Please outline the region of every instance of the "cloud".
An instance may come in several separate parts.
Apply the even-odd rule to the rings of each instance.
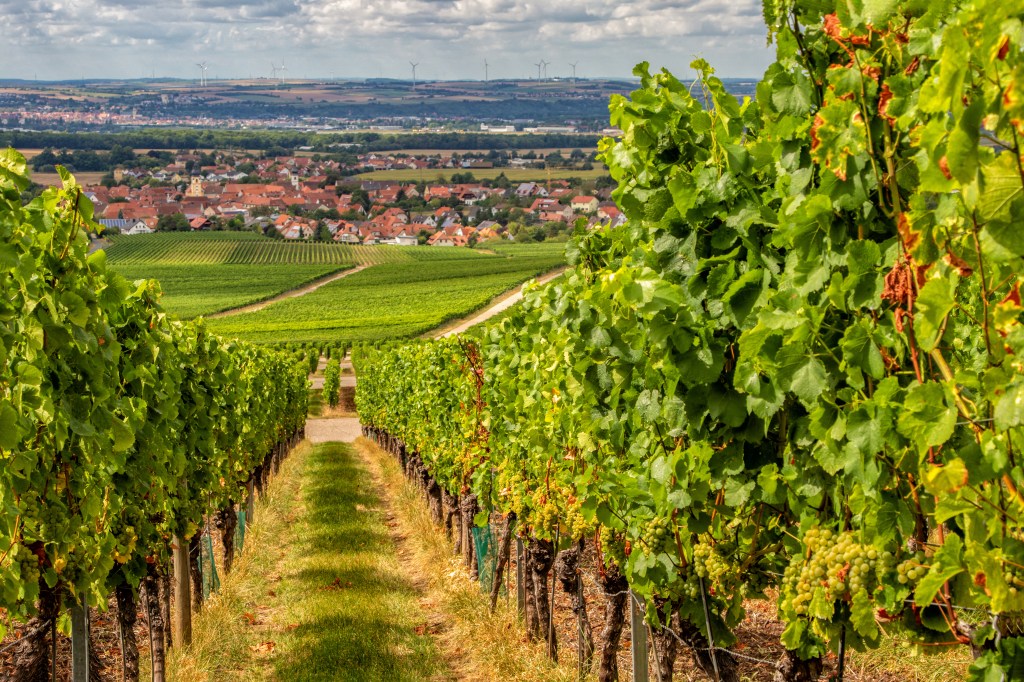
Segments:
[[[534,61],[581,61],[581,75],[628,76],[634,61],[645,60],[683,70],[696,53],[717,64],[722,75],[756,76],[769,60],[758,0],[558,0],[261,0],[254,2],[211,0],[0,0],[0,24],[15,57],[0,67],[0,78],[36,74],[48,78],[64,78],[69,57],[74,70],[93,76],[133,77],[154,69],[159,75],[192,76],[196,56],[209,60],[212,74],[228,77],[264,72],[270,59],[287,60],[292,76],[407,76],[408,60],[420,61],[422,78],[480,77],[483,58],[490,60],[493,77],[528,77]]]

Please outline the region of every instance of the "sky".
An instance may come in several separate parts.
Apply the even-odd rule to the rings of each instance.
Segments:
[[[578,77],[629,77],[636,62],[649,61],[654,69],[665,67],[682,78],[690,75],[689,63],[698,56],[708,60],[722,77],[759,77],[771,59],[759,0],[349,0],[19,0],[0,0],[0,24],[6,45],[0,67],[0,77],[51,80],[85,78],[198,77],[197,62],[207,61],[209,79],[271,76],[271,63],[286,65],[288,78],[410,78],[410,62],[418,62],[416,74],[420,80],[484,79],[486,59],[491,79],[537,77],[536,62],[546,59],[548,77],[571,76],[574,61]]]

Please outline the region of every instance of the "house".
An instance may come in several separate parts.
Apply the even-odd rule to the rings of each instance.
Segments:
[[[547,196],[547,190],[542,186],[536,183],[529,182],[520,184],[515,191],[516,197],[525,198],[535,196]]]
[[[195,231],[197,231],[209,228],[210,222],[205,216],[200,216],[193,219],[189,222],[190,228]]]
[[[573,198],[570,204],[570,208],[575,212],[590,214],[596,212],[599,206],[599,202],[597,198],[592,196],[581,195]]]
[[[395,244],[402,246],[414,246],[418,245],[418,235],[411,230],[403,229],[394,237]]]
[[[128,235],[152,234],[155,230],[142,220],[135,221],[132,221],[132,225],[127,230],[123,231],[123,234]]]

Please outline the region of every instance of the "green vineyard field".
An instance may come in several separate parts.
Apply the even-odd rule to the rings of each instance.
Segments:
[[[553,269],[563,262],[562,256],[538,256],[458,258],[453,260],[431,260],[415,264],[395,263],[376,266],[327,285],[307,295],[279,302],[259,311],[211,321],[211,328],[222,334],[258,342],[309,341],[368,341],[416,336],[481,307],[494,297],[530,278]],[[454,254],[465,251],[443,250]]]
[[[159,281],[164,292],[162,303],[171,312],[182,318],[193,318],[263,301],[339,271],[356,266],[441,261],[451,262],[495,258],[467,249],[445,249],[425,247],[401,247],[386,245],[347,245],[313,242],[288,242],[266,238],[250,232],[206,232],[202,233],[158,233],[146,235],[116,237],[106,251],[111,266],[129,280],[154,279]],[[548,255],[548,250],[527,245],[516,252]],[[561,253],[564,245],[558,245],[557,253]]]

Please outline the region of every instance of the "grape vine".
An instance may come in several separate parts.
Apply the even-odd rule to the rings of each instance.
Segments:
[[[1024,12],[1018,3],[976,0],[959,3],[765,0],[765,19],[778,51],[753,100],[736,101],[703,60],[692,64],[700,77],[692,88],[667,73],[636,67],[642,86],[629,98],[613,97],[610,119],[624,134],[600,144],[629,224],[578,235],[567,250],[572,268],[560,281],[530,291],[517,311],[471,338],[361,351],[357,402],[362,418],[418,450],[439,482],[452,493],[469,486],[486,506],[515,513],[535,539],[595,537],[662,622],[675,610],[703,632],[705,621],[693,579],[709,582],[716,642],[729,644],[746,600],[777,586],[784,644],[798,660],[817,660],[843,641],[854,649],[879,645],[884,632],[905,638],[925,652],[963,643],[977,648],[973,680],[1024,664],[1005,625],[1024,610],[1024,496],[1024,412],[1023,239],[1018,223],[1024,212]],[[959,617],[959,607],[979,608],[997,618],[976,626]]]
[[[169,319],[159,306],[159,286],[153,281],[128,282],[106,268],[104,252],[89,253],[88,232],[95,230],[91,206],[72,176],[62,169],[63,188],[50,188],[24,206],[19,193],[29,185],[24,158],[11,149],[0,153],[0,376],[0,608],[8,614],[0,628],[33,615],[42,590],[63,602],[105,607],[108,594],[119,584],[137,586],[151,564],[166,565],[171,537],[190,538],[207,515],[245,498],[245,484],[273,450],[302,430],[307,410],[306,365],[283,353],[221,339],[207,332],[202,321],[182,323]]]

